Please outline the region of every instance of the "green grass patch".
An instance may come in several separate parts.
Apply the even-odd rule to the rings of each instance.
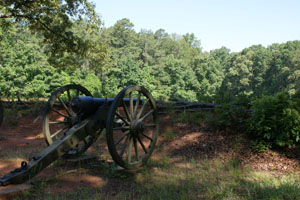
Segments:
[[[45,102],[41,101],[42,102],[36,102],[29,105],[28,103],[27,107],[26,107],[15,104],[14,104],[10,107],[6,107],[4,104],[4,117],[3,121],[7,121],[8,124],[12,126],[13,126],[17,125],[20,118],[25,117],[29,115],[38,116],[44,108],[45,106]]]
[[[175,134],[173,130],[170,130],[166,132],[161,135],[167,140],[172,140],[175,136]]]
[[[197,111],[195,112],[184,112],[180,113],[175,116],[172,117],[172,122],[173,124],[178,123],[187,123],[196,125],[204,129],[215,130],[217,130],[219,127],[219,122],[214,113],[210,111]]]
[[[125,171],[123,176],[110,176],[106,177],[107,184],[103,187],[89,186],[78,188],[74,187],[73,191],[60,194],[51,194],[47,193],[47,188],[53,184],[53,180],[49,183],[43,182],[35,185],[31,191],[25,193],[16,199],[57,199],[61,200],[74,199],[140,199],[144,200],[173,199],[247,199],[300,199],[300,179],[299,175],[293,174],[277,176],[268,172],[261,172],[243,168],[239,159],[234,158],[226,162],[216,158],[211,160],[207,159],[198,160],[192,159],[188,160],[183,157],[179,160],[172,159],[168,156],[164,156],[159,159],[150,161],[149,165],[139,172],[132,175],[126,175]],[[85,174],[91,174],[91,171],[86,171]]]
[[[204,160],[200,162],[190,161],[190,162],[178,164],[172,163],[170,168],[160,168],[160,170],[154,171],[150,171],[136,176],[136,181],[141,192],[141,199],[300,199],[300,186],[299,188],[300,179],[298,175],[284,175],[277,177],[269,173],[256,172],[242,168],[238,159],[233,159],[225,163],[217,159],[212,160]]]

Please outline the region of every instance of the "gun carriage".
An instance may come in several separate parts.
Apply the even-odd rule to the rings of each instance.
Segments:
[[[61,87],[53,92],[46,105],[43,117],[43,133],[48,147],[40,153],[21,163],[21,167],[14,170],[0,178],[0,185],[17,184],[22,183],[33,177],[56,160],[60,158],[72,158],[77,157],[84,153],[97,139],[104,129],[106,130],[106,138],[108,149],[113,159],[117,165],[129,170],[141,168],[147,162],[153,151],[157,140],[159,127],[156,103],[151,94],[143,86],[130,86],[125,88],[114,98],[94,98],[88,90],[80,85],[72,84]]]

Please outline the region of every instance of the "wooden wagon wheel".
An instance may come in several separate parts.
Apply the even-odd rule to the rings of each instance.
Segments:
[[[143,87],[139,86],[129,86],[121,91],[114,100],[110,108],[107,120],[106,129],[107,143],[109,151],[114,161],[123,168],[130,169],[136,169],[142,166],[150,157],[154,149],[157,140],[159,127],[158,122],[157,107],[154,99],[150,93]],[[128,98],[128,103],[122,99]]]
[[[47,103],[46,108],[44,112],[43,119],[43,133],[47,144],[50,145],[73,126],[79,122],[78,116],[76,114],[71,108],[71,103],[72,99],[78,96],[92,96],[92,94],[85,88],[79,85],[72,84],[61,87],[54,92],[52,94]],[[76,156],[84,152],[92,143],[90,136],[87,136],[77,148],[69,151],[66,155],[66,157]]]

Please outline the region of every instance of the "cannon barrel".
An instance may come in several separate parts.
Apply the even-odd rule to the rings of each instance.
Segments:
[[[74,112],[78,114],[82,114],[85,116],[87,116],[95,113],[99,107],[105,104],[109,105],[110,106],[114,100],[114,98],[96,98],[89,96],[79,96],[75,98],[74,98],[71,103],[71,107]],[[124,103],[127,105],[129,105],[130,99],[128,98],[123,98]],[[133,98],[133,103],[135,104],[137,100],[138,99]],[[141,99],[139,103],[142,104],[142,100]]]

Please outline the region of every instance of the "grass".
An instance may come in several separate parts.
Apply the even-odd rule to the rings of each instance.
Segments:
[[[216,117],[214,113],[210,111],[206,111],[202,112],[184,112],[173,115],[176,116],[171,118],[173,124],[178,123],[188,123],[196,125],[204,129],[215,130],[216,130],[220,127],[216,126],[217,121]]]
[[[24,193],[15,199],[55,199],[59,200],[74,199],[142,199],[142,200],[171,199],[232,199],[300,199],[300,179],[299,175],[293,174],[277,176],[268,172],[261,172],[248,169],[242,167],[239,160],[235,158],[225,162],[217,158],[200,160],[192,159],[188,160],[183,157],[178,160],[165,155],[158,159],[150,161],[147,167],[138,173],[134,174],[130,174],[120,171],[117,176],[113,176],[105,174],[102,176],[107,176],[107,184],[102,187],[86,187],[76,188],[76,183],[74,183],[74,190],[70,192],[59,193],[57,194],[47,192],[46,188],[51,187],[51,183],[48,185],[47,181],[37,181],[34,185],[33,189]],[[86,169],[84,173],[93,175],[93,172]],[[64,173],[60,170],[60,177]],[[109,168],[102,169],[101,170],[109,170]]]
[[[175,136],[175,134],[173,130],[169,130],[161,135],[167,140],[172,140]]]
[[[266,172],[256,172],[242,168],[238,159],[233,159],[223,164],[219,159],[212,159],[214,160],[190,161],[181,166],[182,165],[177,166],[175,162],[168,168],[161,168],[156,171],[137,175],[136,180],[140,187],[141,191],[141,199],[225,199],[300,199],[300,186],[299,188],[300,179],[298,175],[283,175],[278,177]]]
[[[35,116],[39,115],[41,111],[45,106],[45,102],[36,102],[26,108],[23,107],[16,104],[14,104],[9,108],[4,106],[4,117],[3,121],[7,121],[9,125],[14,126],[16,126],[17,125],[20,118],[25,117],[29,115],[33,115]]]
[[[0,156],[1,160],[6,159],[10,159],[8,160],[15,159],[26,159],[26,160],[31,157],[37,154],[37,153],[42,151],[43,149],[42,147],[38,147],[35,149],[30,148],[32,147],[20,147],[16,146],[16,147],[8,149],[4,149],[0,151]]]

